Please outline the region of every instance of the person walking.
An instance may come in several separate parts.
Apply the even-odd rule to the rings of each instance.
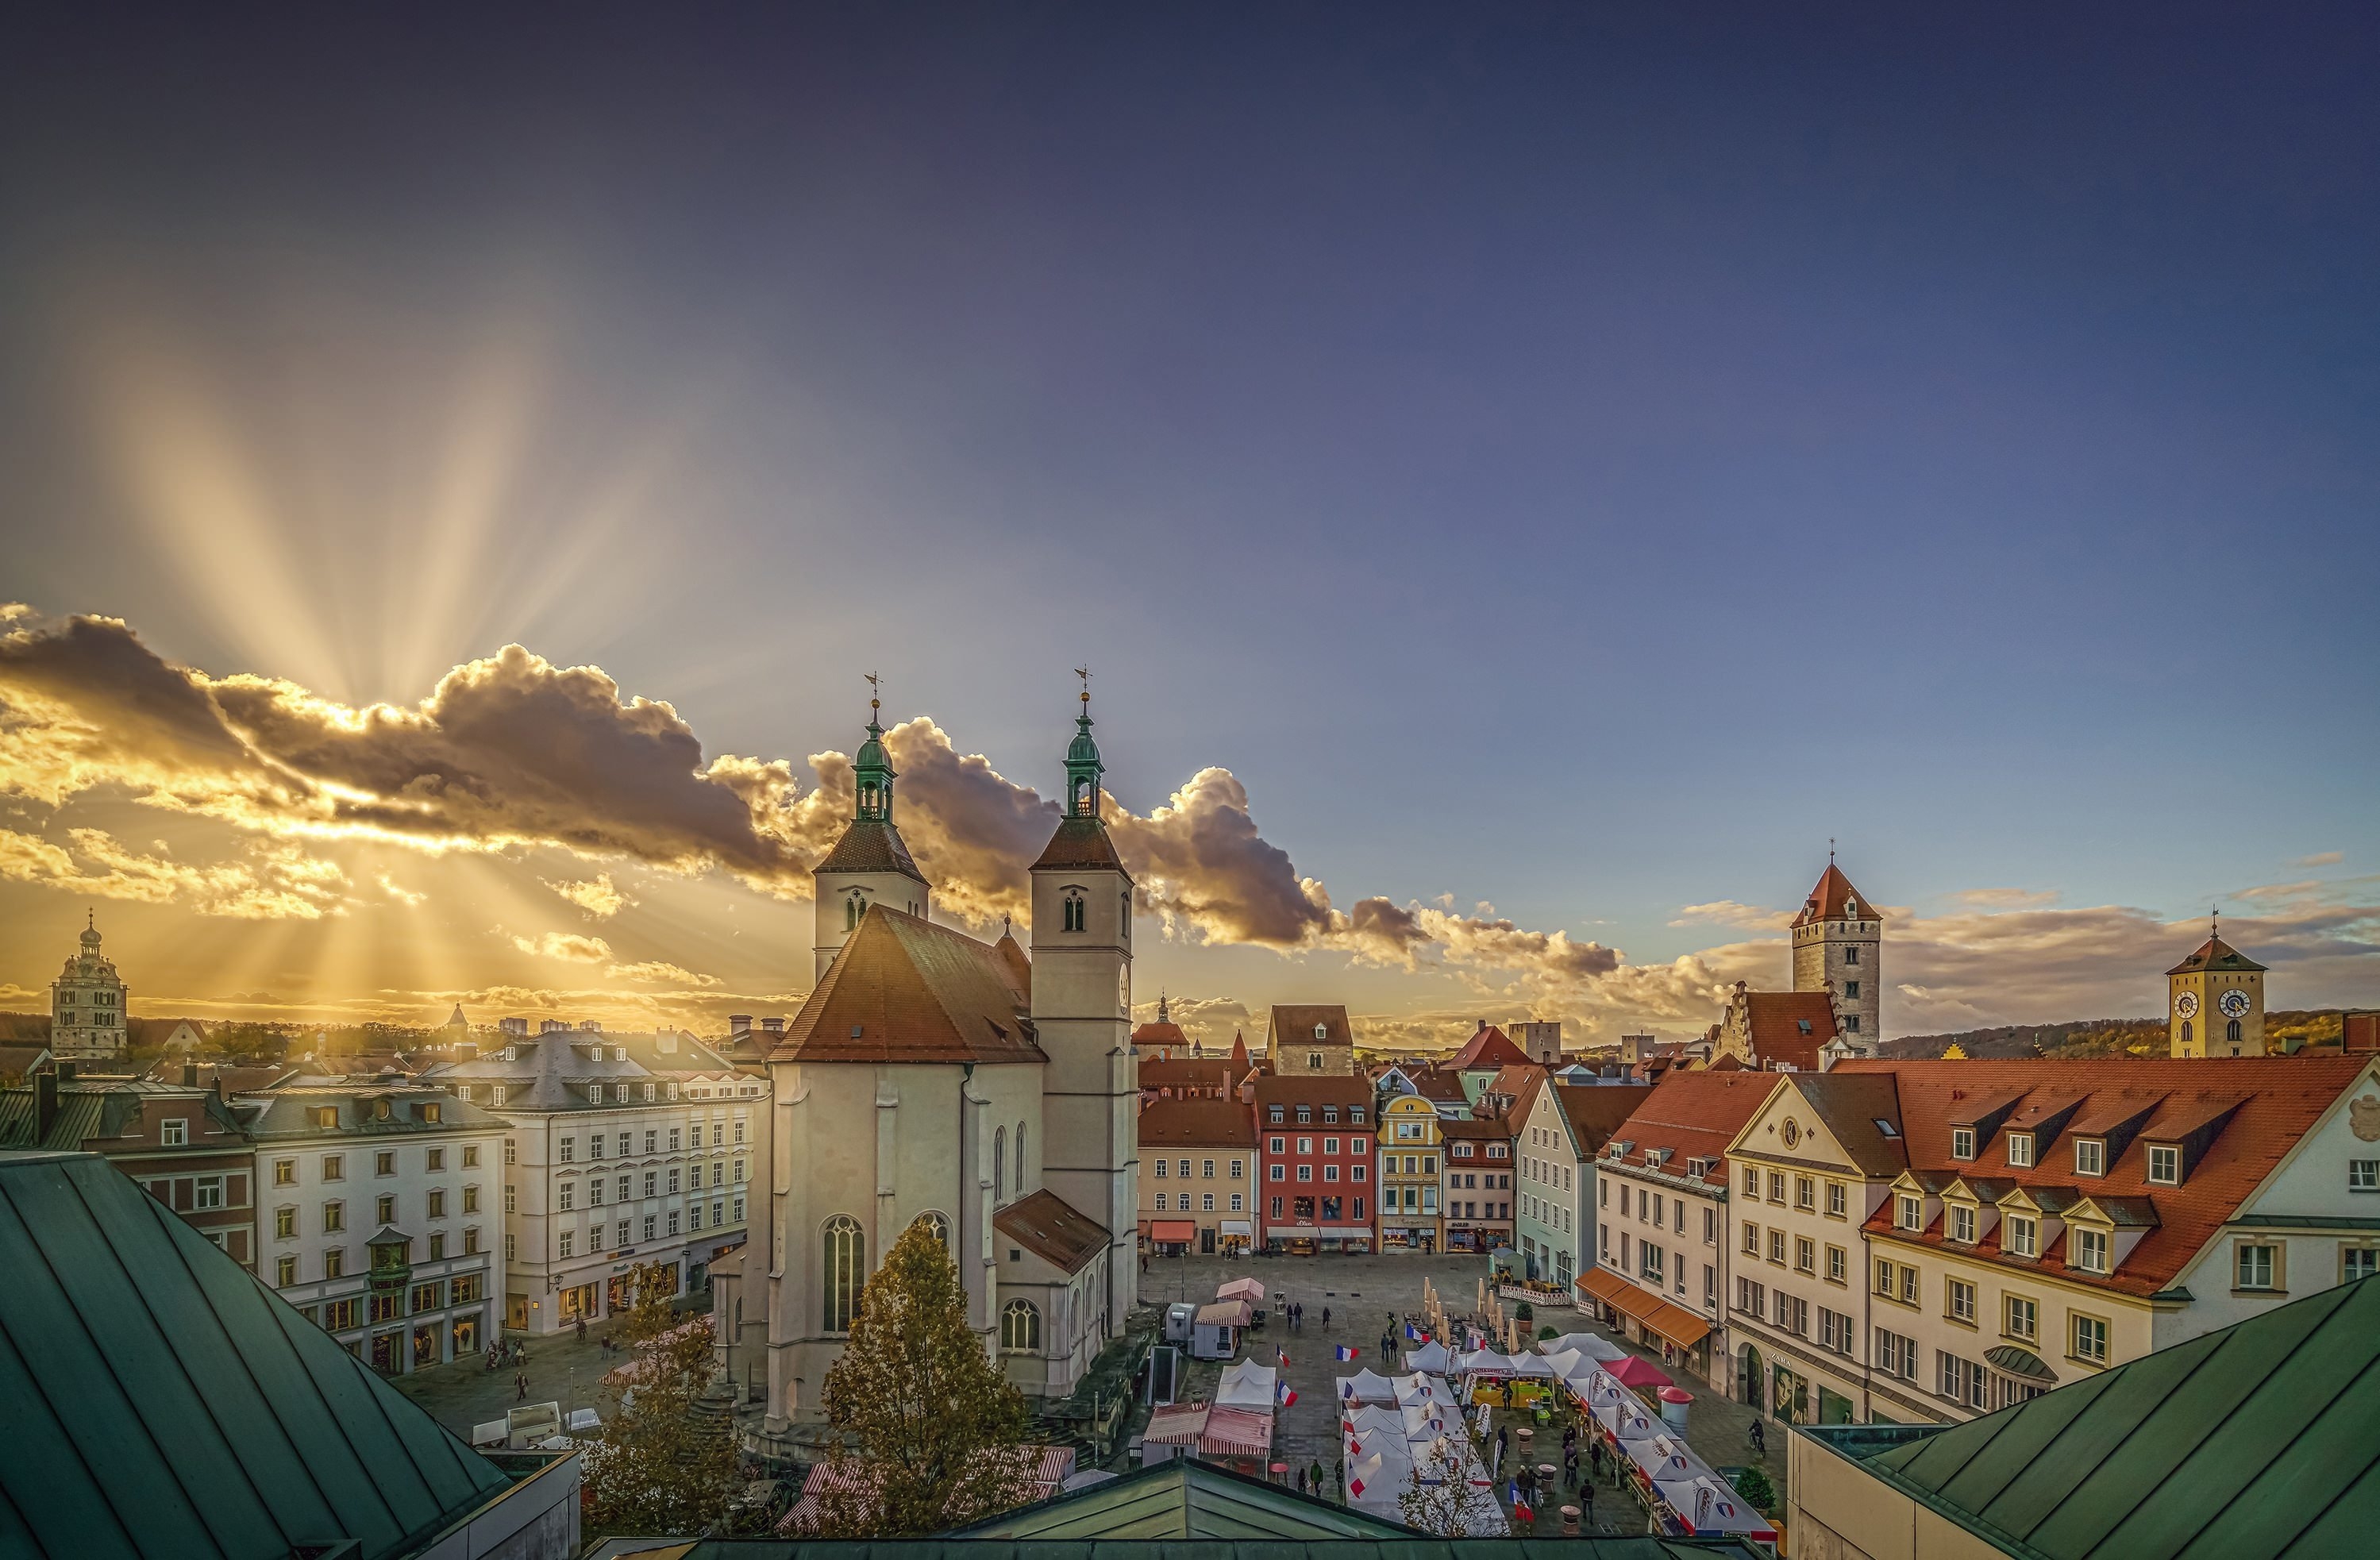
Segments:
[[[1294,1487],[1297,1493],[1302,1494],[1305,1493],[1306,1485],[1306,1473],[1305,1468],[1299,1467],[1294,1471]]]
[[[1755,1452],[1765,1457],[1766,1451],[1763,1421],[1756,1417],[1752,1422],[1749,1433],[1752,1445]]]
[[[1331,1310],[1327,1305],[1322,1310],[1322,1327],[1325,1332],[1329,1330],[1330,1323]]]
[[[1318,1497],[1322,1494],[1322,1485],[1323,1472],[1318,1457],[1312,1460],[1309,1480],[1309,1492]]]
[[[528,1395],[528,1378],[525,1371],[516,1373],[516,1400],[525,1402]]]
[[[1595,1483],[1590,1480],[1582,1489],[1583,1527],[1592,1528],[1594,1521]]]
[[[575,1329],[577,1341],[583,1346],[587,1337],[587,1327],[585,1319],[582,1315],[576,1320]]]

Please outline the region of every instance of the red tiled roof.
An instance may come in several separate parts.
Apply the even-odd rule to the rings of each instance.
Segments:
[[[1159,1099],[1143,1107],[1138,1115],[1138,1142],[1145,1147],[1196,1147],[1247,1148],[1255,1146],[1257,1135],[1252,1107],[1236,1101],[1203,1099]]]
[[[2167,973],[2170,976],[2210,970],[2243,971],[2263,971],[2267,968],[2250,959],[2227,944],[2217,935],[2211,935],[2206,942]]]
[[[1724,1162],[1727,1146],[1778,1085],[1776,1077],[1741,1070],[1673,1072],[1647,1092],[1626,1119],[1608,1136],[1609,1140],[1629,1142],[1627,1164],[1642,1167],[1645,1150],[1670,1149],[1670,1156],[1659,1168],[1665,1174],[1684,1178],[1688,1160],[1707,1159],[1714,1167],[1701,1178],[1712,1186],[1725,1187],[1728,1176]]]
[[[992,947],[1011,971],[1012,982],[1028,1008],[1031,993],[1031,969],[1028,956],[1010,932],[1004,930],[1001,938]]]
[[[1276,1051],[1315,1044],[1353,1047],[1354,1042],[1352,1028],[1344,1005],[1277,1005],[1269,1010],[1269,1048]],[[1313,1033],[1318,1025],[1325,1028],[1326,1036],[1318,1042]]]
[[[2031,1266],[2058,1267],[2063,1278],[2138,1296],[2168,1287],[2299,1141],[2368,1069],[2367,1057],[2268,1056],[2230,1058],[1976,1059],[1908,1062],[1854,1059],[1838,1064],[1828,1079],[1889,1074],[1898,1091],[1903,1137],[1912,1170],[2010,1181],[2036,1198],[2122,1200],[2127,1227],[2155,1224],[2110,1276],[2065,1272],[2054,1250]],[[2029,1095],[1971,1161],[1950,1158],[1952,1119],[1967,1102],[1955,1096],[2000,1089],[2027,1089]],[[2177,1188],[2146,1181],[2146,1146],[2204,1128],[2227,1111],[2231,1112]],[[2050,1143],[2036,1143],[2034,1165],[2009,1165],[2004,1146],[2008,1128],[2055,1117],[2058,1112],[2034,1110],[2033,1095],[2061,1105],[2084,1097]],[[2143,1117],[2139,1132],[2112,1155],[2103,1176],[2078,1176],[2069,1141]],[[1921,1237],[1893,1230],[1888,1201],[1867,1227],[1877,1237],[1940,1245],[1939,1226]]]
[[[926,881],[911,857],[896,825],[886,820],[862,819],[849,823],[825,858],[813,868],[814,873],[867,873],[889,871],[900,873],[924,884]]]
[[[1876,919],[1876,908],[1855,890],[1844,875],[1831,861],[1792,923],[1795,927],[1825,920]]]
[[[1512,1134],[1509,1126],[1500,1118],[1483,1118],[1465,1115],[1440,1119],[1439,1126],[1441,1138],[1492,1140],[1512,1139]]]
[[[1569,1125],[1577,1152],[1588,1158],[1598,1154],[1615,1131],[1642,1103],[1652,1090],[1638,1085],[1554,1085],[1555,1098]]]
[[[981,1063],[1043,1061],[1023,994],[1014,985],[1012,965],[990,945],[880,904],[872,904],[770,1054],[773,1060],[821,1062]]]
[[[1070,1275],[1080,1271],[1110,1239],[1110,1231],[1044,1188],[1015,1200],[994,1213],[994,1230]]]
[[[1533,1107],[1537,1093],[1548,1081],[1550,1070],[1542,1065],[1524,1061],[1502,1066],[1482,1090],[1480,1097],[1483,1101],[1491,1096],[1510,1098],[1513,1103],[1501,1115],[1508,1127],[1516,1127]]]
[[[1114,871],[1129,880],[1103,822],[1094,817],[1070,815],[1062,819],[1031,871]]]
[[[1828,992],[1744,992],[1744,995],[1751,1048],[1758,1061],[1810,1072],[1820,1070],[1819,1049],[1835,1038],[1835,1018]]]
[[[1460,1078],[1453,1072],[1424,1068],[1406,1073],[1417,1095],[1436,1103],[1464,1103],[1466,1099]]]
[[[1444,1066],[1453,1071],[1496,1068],[1517,1063],[1527,1063],[1530,1058],[1496,1026],[1485,1025],[1468,1040]]]
[[[1189,1040],[1180,1026],[1170,1022],[1152,1022],[1135,1028],[1129,1039],[1134,1046],[1152,1049],[1189,1048]]]

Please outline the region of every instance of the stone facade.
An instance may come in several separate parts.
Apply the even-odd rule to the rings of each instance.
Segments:
[[[128,1047],[127,1016],[129,993],[113,964],[102,952],[102,939],[93,923],[80,935],[79,951],[66,961],[61,976],[53,982],[53,1023],[51,1050],[58,1058],[77,1061],[120,1056]]]

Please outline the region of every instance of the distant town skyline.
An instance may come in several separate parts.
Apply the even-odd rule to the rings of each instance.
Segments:
[[[35,18],[0,79],[0,1008],[38,1011],[91,905],[140,1014],[677,1018],[789,1012],[809,982],[801,868],[827,835],[878,671],[915,842],[978,930],[1017,908],[1019,853],[1058,782],[1077,666],[1088,662],[1109,777],[1153,913],[1135,995],[1219,1027],[1286,1001],[1343,1002],[1387,1044],[1530,1012],[1589,1036],[1706,1027],[1729,981],[1784,983],[1787,919],[1838,842],[1844,870],[1886,909],[1885,1032],[2149,1014],[2216,906],[2283,1008],[2380,1005],[2380,625],[2343,588],[2380,574],[2380,208],[2370,200],[2380,33],[2366,12],[1897,15],[1599,9],[1515,17],[1393,8],[1271,15],[877,10],[716,19],[619,15],[560,31],[523,17]]]

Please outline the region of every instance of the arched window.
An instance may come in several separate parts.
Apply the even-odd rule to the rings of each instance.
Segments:
[[[1015,1129],[1014,1149],[1015,1184],[1019,1196],[1023,1195],[1026,1187],[1026,1147],[1025,1124],[1020,1121]]]
[[[992,1161],[995,1204],[1005,1201],[1006,1128],[996,1129]]]
[[[2193,1039],[2193,1025],[2192,1021],[2186,1019],[2182,1022],[2180,1036],[2182,1044],[2186,1046],[2192,1043]]]
[[[1010,1302],[1003,1310],[1002,1319],[1002,1349],[1005,1352],[1026,1353],[1036,1352],[1040,1348],[1040,1318],[1038,1309],[1029,1300],[1020,1298]]]
[[[864,908],[864,900],[859,895],[854,894],[846,899],[846,932],[856,930]]]
[[[1087,776],[1078,776],[1072,782],[1072,799],[1070,810],[1077,816],[1089,816],[1095,812],[1096,789],[1094,781]]]
[[[951,1252],[952,1240],[950,1221],[939,1212],[929,1211],[919,1215],[913,1223],[925,1225],[932,1236],[943,1248],[947,1255]]]
[[[1131,933],[1132,915],[1132,903],[1131,896],[1128,893],[1121,896],[1121,916],[1120,924],[1123,930],[1123,940],[1128,941]]]
[[[1071,932],[1078,932],[1086,930],[1087,920],[1087,905],[1080,894],[1069,892],[1062,903],[1062,930]]]
[[[2226,1038],[2228,1042],[2236,1044],[2242,1041],[2242,1027],[2240,1019],[2230,1019],[2227,1025]]]
[[[866,1237],[856,1219],[840,1213],[828,1221],[823,1231],[822,1275],[823,1327],[828,1333],[847,1333],[856,1313],[867,1274]]]

